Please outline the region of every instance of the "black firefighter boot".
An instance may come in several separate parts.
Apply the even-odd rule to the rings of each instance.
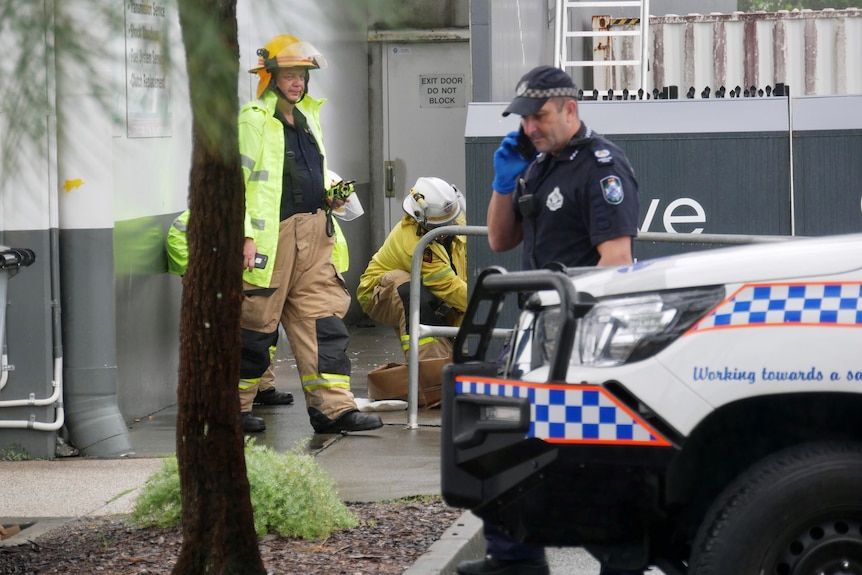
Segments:
[[[241,419],[242,429],[244,433],[256,433],[265,431],[266,427],[263,419],[252,415],[252,412],[241,412]]]
[[[357,410],[351,410],[342,415],[336,420],[322,426],[314,428],[316,433],[330,434],[363,431],[367,431],[381,428],[383,424],[379,416],[375,415],[361,413]]]
[[[254,405],[290,405],[294,403],[294,399],[291,393],[278,390],[275,388],[270,388],[261,392],[259,389],[254,399]]]

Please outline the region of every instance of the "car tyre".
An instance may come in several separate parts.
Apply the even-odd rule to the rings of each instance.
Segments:
[[[862,573],[862,445],[854,443],[813,443],[796,446],[776,453],[751,467],[725,489],[708,511],[696,535],[689,564],[688,575],[712,575],[743,574],[782,575]]]

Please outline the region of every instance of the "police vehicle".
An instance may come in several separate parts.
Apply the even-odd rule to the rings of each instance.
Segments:
[[[445,369],[442,420],[442,491],[446,501],[496,523],[519,541],[555,546],[583,546],[606,566],[625,570],[655,565],[667,574],[727,575],[862,574],[862,233],[731,247],[641,261],[627,267],[509,272],[493,267],[481,272],[456,340],[455,362]],[[507,300],[519,300],[520,317],[502,354],[493,335]]]

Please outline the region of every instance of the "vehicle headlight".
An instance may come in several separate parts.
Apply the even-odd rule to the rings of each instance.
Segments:
[[[601,300],[579,321],[570,364],[598,367],[612,366],[641,360],[656,354],[676,339],[724,298],[724,287],[718,287],[656,292],[634,296],[609,298]]]

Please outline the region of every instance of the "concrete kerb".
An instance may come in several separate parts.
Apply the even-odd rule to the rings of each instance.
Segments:
[[[29,518],[13,518],[3,518],[4,525],[7,527],[15,525],[20,527],[21,531],[10,537],[4,540],[0,540],[0,547],[8,546],[13,547],[28,544],[32,541],[50,532],[60,528],[64,525],[78,519],[74,517],[51,517]]]
[[[469,511],[461,515],[455,523],[446,530],[439,540],[432,545],[412,566],[405,571],[403,575],[453,575],[457,566],[461,561],[480,558],[484,555],[486,545],[482,530],[482,521]]]

